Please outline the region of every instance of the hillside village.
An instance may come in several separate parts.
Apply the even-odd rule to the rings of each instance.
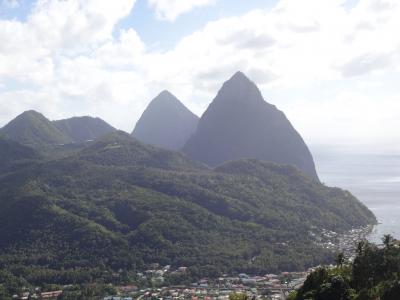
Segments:
[[[315,269],[312,268],[304,272],[283,272],[279,274],[267,274],[263,276],[252,276],[242,273],[235,276],[231,276],[225,275],[215,280],[204,278],[187,286],[181,285],[166,287],[162,287],[164,277],[168,272],[177,273],[182,273],[186,272],[186,267],[181,267],[174,271],[170,271],[170,265],[165,267],[147,271],[138,275],[143,277],[149,279],[156,284],[160,284],[161,287],[156,287],[141,289],[134,285],[118,287],[118,295],[104,297],[104,300],[124,300],[141,299],[146,300],[155,299],[176,300],[180,299],[205,300],[228,300],[230,295],[235,294],[246,294],[249,299],[285,299],[289,292],[301,286],[310,272]]]
[[[169,265],[162,266],[157,263],[152,263],[149,269],[136,274],[137,282],[119,286],[109,286],[115,290],[115,294],[103,297],[102,300],[152,300],[156,299],[163,300],[181,300],[185,299],[196,300],[229,300],[229,296],[235,294],[247,295],[247,299],[271,300],[286,299],[290,292],[296,290],[302,286],[308,275],[319,267],[314,267],[302,272],[282,272],[278,274],[266,274],[262,276],[254,276],[243,273],[234,276],[224,275],[216,279],[204,278],[190,284],[173,285],[168,282],[168,278],[174,277],[182,279],[190,279],[189,267],[183,266],[174,269]],[[365,227],[353,229],[343,234],[339,234],[333,231],[325,230],[319,235],[310,232],[314,237],[316,242],[325,248],[338,253],[342,252],[349,261],[353,260],[355,255],[355,248],[358,242],[366,238],[372,229],[371,225]],[[72,285],[66,285],[59,289],[48,291],[41,291],[39,287],[32,292],[27,290],[20,294],[13,295],[14,300],[42,299],[56,300],[63,295],[80,287]],[[119,277],[118,271],[114,276]]]

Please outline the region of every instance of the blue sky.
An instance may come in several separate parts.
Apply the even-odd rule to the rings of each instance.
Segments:
[[[275,5],[278,0],[217,0],[214,4],[203,6],[182,15],[173,22],[166,21],[157,19],[153,10],[146,0],[137,0],[134,7],[128,16],[121,20],[115,27],[115,33],[121,29],[134,28],[138,33],[144,42],[151,48],[155,48],[161,50],[167,50],[172,48],[182,37],[191,33],[201,28],[208,22],[217,20],[222,18],[241,15],[249,11],[256,9],[269,9]],[[16,2],[8,0],[1,0],[3,1],[0,7],[0,17],[7,19],[15,19],[23,21],[28,17],[34,5],[35,1],[31,0],[20,0]],[[15,6],[11,3],[19,3]]]
[[[240,69],[259,86],[266,100],[283,110],[308,143],[375,143],[382,140],[400,140],[400,107],[398,83],[400,76],[400,17],[400,2],[396,0],[168,0],[39,0],[0,0],[0,127],[25,110],[34,109],[53,119],[84,115],[98,116],[120,129],[131,131],[146,106],[160,91],[167,89],[177,96],[187,107],[200,116],[212,100],[225,80]]]
[[[204,6],[180,16],[178,19],[173,22],[158,20],[146,0],[138,0],[129,16],[123,20],[118,25],[117,30],[121,28],[134,28],[149,47],[164,50],[171,49],[182,37],[191,33],[203,27],[206,23],[227,17],[241,15],[254,9],[268,9],[274,6],[276,2],[275,0],[241,0],[237,1],[227,0],[218,0],[215,4]]]
[[[1,18],[12,19],[25,20],[29,14],[35,2],[31,0],[22,0],[18,2],[3,0],[1,2],[0,0],[1,5],[0,6],[0,16]]]

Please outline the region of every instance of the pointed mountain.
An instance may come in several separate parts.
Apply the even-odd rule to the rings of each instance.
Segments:
[[[88,116],[84,116],[82,117],[74,117],[67,119],[53,121],[53,124],[62,132],[66,135],[70,137],[76,142],[84,142],[90,140],[94,140],[111,132],[116,131],[116,129],[101,119]]]
[[[257,86],[241,72],[237,72],[234,76],[224,83],[217,95],[201,118],[196,131],[187,142],[183,149],[188,156],[211,166],[215,166],[224,162],[244,158],[255,158],[276,163],[293,165],[314,179],[318,179],[311,153],[300,135],[293,127],[284,114],[273,105],[266,102]]]
[[[173,95],[169,91],[164,91],[154,98],[150,103],[137,123],[133,132],[132,135],[141,141],[152,145],[172,150],[180,150],[191,135],[192,135],[196,128],[199,118],[189,110]]]
[[[30,111],[26,111],[15,118],[2,128],[0,130],[0,135],[25,145],[38,146],[62,144],[71,142],[72,140],[69,136],[62,132],[49,120],[41,114],[31,109]]]

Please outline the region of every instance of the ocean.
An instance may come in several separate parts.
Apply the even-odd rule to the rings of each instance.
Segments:
[[[339,187],[348,190],[369,208],[376,216],[379,223],[368,238],[371,242],[380,243],[381,239],[384,234],[390,234],[400,240],[400,155],[387,154],[381,153],[367,154],[342,151],[331,149],[327,151],[319,149],[313,153],[320,180],[329,186]]]

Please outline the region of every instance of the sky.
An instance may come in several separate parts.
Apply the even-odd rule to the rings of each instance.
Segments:
[[[242,71],[259,86],[265,99],[283,111],[309,145],[348,145],[373,147],[379,145],[400,150],[400,1],[393,0],[154,0],[0,0],[0,127],[23,111],[31,109],[39,111],[52,120],[84,115],[101,117],[115,127],[130,132],[148,103],[163,90],[169,90],[197,115],[201,116],[223,83],[238,70]]]

